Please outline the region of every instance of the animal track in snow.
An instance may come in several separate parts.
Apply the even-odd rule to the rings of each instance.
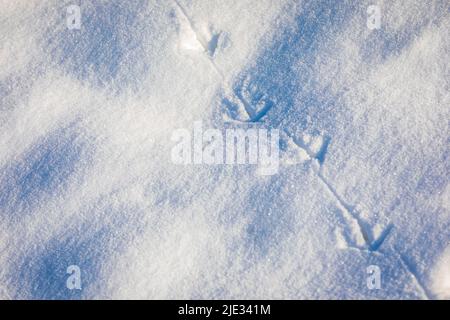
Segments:
[[[378,251],[390,233],[393,226],[390,224],[383,228],[376,226],[373,228],[363,219],[354,207],[344,201],[337,191],[323,174],[321,169],[326,157],[331,138],[325,134],[321,133],[309,134],[311,133],[303,133],[299,137],[284,130],[281,130],[281,162],[286,165],[298,164],[309,160],[313,160],[312,167],[319,179],[327,190],[336,200],[342,213],[342,217],[349,228],[348,234],[344,239],[352,239],[351,247],[373,251]],[[258,122],[273,106],[271,100],[264,94],[258,93],[257,88],[249,83],[248,78],[244,80],[240,90],[234,90],[234,94],[229,94],[222,99],[223,117],[224,121],[229,122],[235,121],[240,122]],[[261,102],[256,107],[248,102],[255,101]],[[381,229],[377,236],[376,228]],[[342,243],[338,246],[342,247]]]
[[[174,0],[179,10],[179,14],[181,46],[182,48],[187,50],[202,51],[206,53],[210,58],[214,57],[219,49],[223,49],[229,44],[229,40],[225,32],[220,31],[216,31],[213,26],[198,28],[189,16],[183,6],[176,0]]]

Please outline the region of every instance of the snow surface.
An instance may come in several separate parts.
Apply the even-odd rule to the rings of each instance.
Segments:
[[[0,298],[25,299],[154,298],[187,298],[422,299],[450,299],[450,128],[450,5],[448,0],[421,1],[247,0],[20,1],[0,0]],[[173,130],[190,127],[200,119],[208,128],[253,127],[281,130],[281,166],[277,175],[258,176],[255,166],[174,165],[170,160]],[[81,30],[71,30],[66,27],[66,8],[74,3],[81,6]],[[79,265],[83,290],[69,290],[66,286],[68,265]],[[381,28],[373,31],[366,27],[367,7],[374,4],[381,8]],[[381,289],[371,291],[367,286],[367,266],[378,265],[381,271]]]

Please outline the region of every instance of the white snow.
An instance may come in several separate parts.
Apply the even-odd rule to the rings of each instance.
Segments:
[[[66,28],[66,9],[73,1],[0,1],[0,299],[161,298],[232,298],[259,299],[282,298],[449,299],[449,242],[450,238],[449,169],[449,12],[448,1],[377,1],[382,13],[381,30],[369,30],[366,26],[367,1],[340,3],[333,1],[259,0],[90,1],[81,3],[81,31]],[[258,176],[258,167],[245,165],[177,165],[171,162],[172,134],[178,128],[190,128],[199,120],[205,128],[280,129],[280,167],[276,175]],[[82,291],[66,289],[67,266],[79,265],[82,277]],[[378,265],[382,273],[382,289],[373,291],[366,287],[369,265]]]
[[[450,299],[450,246],[444,252],[437,262],[433,272],[432,279],[432,286],[433,290],[438,298],[443,299]]]

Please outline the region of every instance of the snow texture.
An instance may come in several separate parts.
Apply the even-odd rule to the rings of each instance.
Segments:
[[[0,298],[7,299],[173,299],[450,299],[450,149],[450,5],[448,0],[407,1],[263,0],[158,0],[76,1],[0,0]],[[196,120],[211,128],[263,128],[280,130],[281,167],[276,175],[260,176],[252,165],[176,165],[171,162],[172,134],[177,128],[191,128]],[[71,290],[66,286],[68,265],[80,266],[82,289]],[[81,29],[67,28],[67,9],[72,4],[81,8]],[[381,288],[373,290],[367,286],[367,267],[375,265],[381,270]],[[380,29],[367,28],[368,6],[377,4],[381,13]]]

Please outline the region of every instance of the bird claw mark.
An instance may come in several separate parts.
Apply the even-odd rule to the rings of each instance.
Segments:
[[[399,259],[404,268],[410,275],[413,280],[422,293],[423,297],[424,297],[428,300],[434,299],[433,298],[433,294],[429,291],[427,287],[422,281],[420,277],[414,264],[410,261],[408,257],[407,257],[394,247],[394,252],[396,252]]]
[[[321,172],[321,167],[324,162],[327,151],[331,140],[328,136],[322,135],[313,136],[305,134],[300,138],[286,133],[297,146],[299,148],[305,151],[306,154],[312,159],[317,159],[317,164],[312,166],[319,179],[325,187],[333,196],[337,201],[341,209],[343,217],[347,222],[347,224],[351,230],[350,235],[345,237],[347,243],[352,238],[351,234],[357,237],[352,241],[356,243],[350,246],[361,249],[367,249],[372,252],[377,251],[388,237],[394,225],[390,224],[380,233],[379,237],[375,237],[373,229],[369,224],[362,219],[360,215],[354,207],[344,201],[337,191]]]
[[[377,251],[389,236],[394,226],[393,224],[389,224],[380,234],[377,238],[372,240],[370,245],[369,248],[370,251]]]
[[[245,107],[240,99],[237,99],[233,96],[227,97],[222,98],[221,103],[222,113],[222,117],[225,122],[249,122],[250,119]]]
[[[311,160],[310,156],[308,154],[303,148],[299,148],[295,142],[283,131],[280,134],[280,144],[281,158],[281,162],[286,165],[293,165],[305,162]]]

